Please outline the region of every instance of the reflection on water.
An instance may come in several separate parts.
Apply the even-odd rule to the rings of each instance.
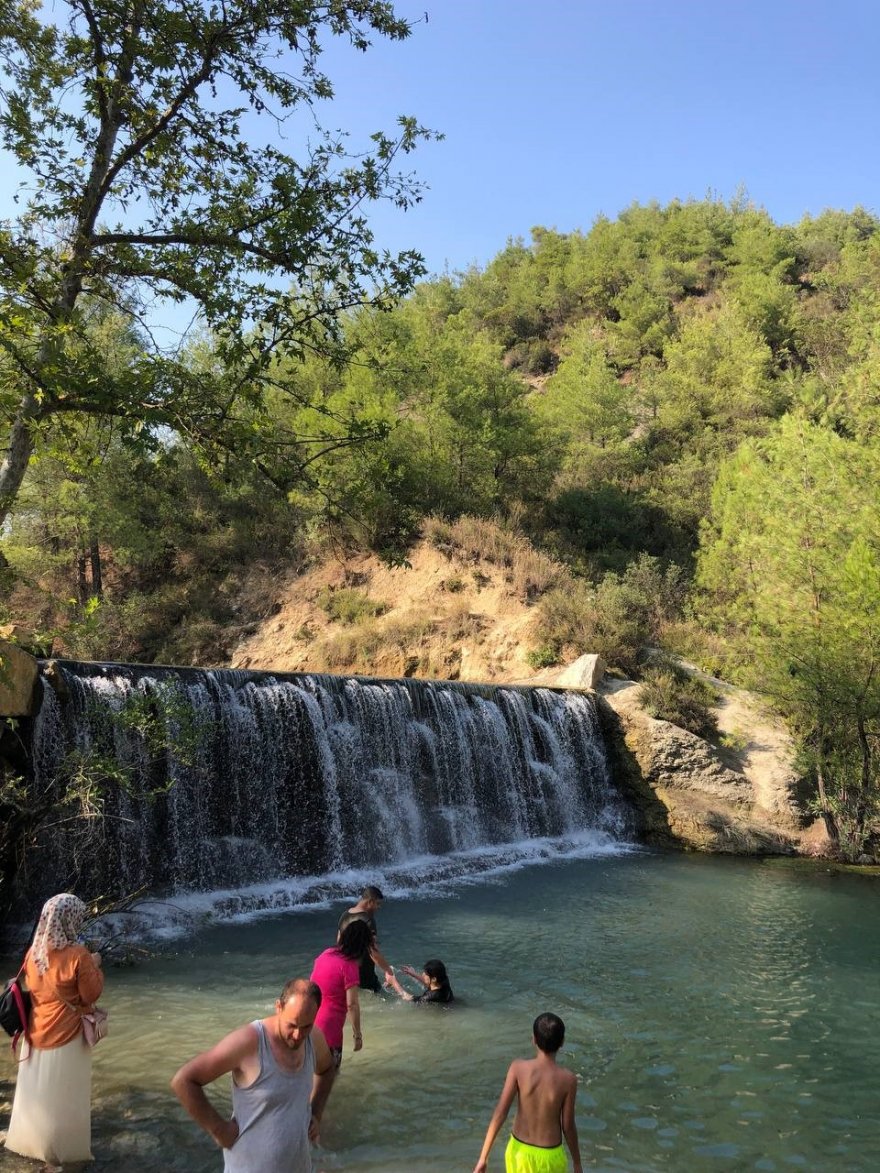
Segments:
[[[752,862],[629,855],[526,869],[503,879],[454,889],[443,898],[389,901],[381,914],[381,941],[393,962],[419,965],[432,954],[445,959],[462,1004],[450,1010],[417,1007],[364,994],[364,1052],[347,1056],[330,1106],[315,1169],[368,1173],[441,1173],[472,1168],[510,1057],[529,1054],[530,1021],[545,1008],[564,1016],[569,1034],[564,1061],[581,1076],[577,1115],[586,1167],[608,1170],[828,1170],[873,1173],[880,1150],[880,1076],[874,1054],[880,1019],[875,960],[880,942],[875,882]],[[312,958],[333,936],[336,908],[211,929],[183,949],[130,971],[110,971],[107,992],[114,1032],[95,1055],[95,1150],[98,1170],[218,1170],[219,1153],[177,1107],[166,1087],[175,1066],[242,1022],[267,1012],[284,978],[307,971]],[[37,1170],[37,1164],[2,1155],[0,1171]],[[12,1078],[7,1050],[0,1077]],[[492,1167],[504,1164],[497,1146]]]

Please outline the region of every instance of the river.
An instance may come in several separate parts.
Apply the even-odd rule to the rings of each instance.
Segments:
[[[387,899],[380,915],[380,941],[391,962],[417,966],[433,955],[445,960],[459,1001],[453,1008],[419,1007],[363,993],[364,1051],[347,1055],[328,1109],[314,1169],[369,1173],[438,1173],[472,1169],[510,1058],[530,1055],[530,1025],[537,1012],[550,1009],[564,1017],[569,1033],[561,1061],[579,1075],[577,1115],[585,1167],[606,1170],[827,1170],[874,1173],[880,1152],[880,1075],[875,1052],[880,1030],[878,881],[784,860],[762,862],[620,851],[464,879]],[[93,1143],[98,1171],[218,1170],[221,1159],[211,1143],[181,1111],[167,1087],[175,1067],[244,1021],[268,1014],[284,978],[308,973],[313,956],[332,941],[339,903],[236,923],[211,925],[134,968],[108,970],[105,1004],[111,1011],[112,1033],[95,1053]],[[11,1096],[13,1067],[6,1047],[0,1065],[2,1102]],[[40,1168],[0,1150],[2,1173]],[[497,1143],[489,1168],[502,1169],[504,1136]],[[228,1104],[228,1090],[218,1086],[216,1100]]]

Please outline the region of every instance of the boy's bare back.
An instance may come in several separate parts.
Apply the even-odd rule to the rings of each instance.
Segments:
[[[516,1060],[510,1066],[508,1077],[516,1080],[517,1108],[513,1128],[514,1135],[522,1142],[542,1147],[555,1147],[562,1143],[563,1119],[566,1103],[570,1098],[572,1109],[577,1083],[573,1073],[557,1065],[555,1060],[543,1055],[531,1060]]]
[[[509,1066],[502,1091],[489,1123],[481,1152],[473,1173],[487,1173],[490,1151],[514,1101],[518,1104],[506,1156],[507,1168],[512,1160],[518,1169],[535,1168],[535,1153],[542,1169],[561,1169],[567,1166],[562,1143],[563,1137],[571,1155],[573,1173],[583,1173],[575,1117],[576,1077],[572,1072],[557,1066],[556,1057],[565,1040],[565,1024],[558,1015],[546,1011],[537,1017],[533,1025],[533,1041],[537,1058],[515,1060]]]

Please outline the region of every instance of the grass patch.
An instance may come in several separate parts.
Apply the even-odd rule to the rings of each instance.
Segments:
[[[386,603],[371,599],[366,593],[355,588],[325,588],[319,593],[317,601],[330,620],[348,625],[360,623],[385,614],[389,608]]]
[[[496,520],[466,515],[452,522],[436,516],[426,519],[423,532],[427,541],[450,558],[454,556],[464,561],[476,562],[484,561],[504,569],[504,580],[511,586],[515,595],[525,602],[533,602],[564,578],[566,572],[561,564],[535,548],[524,535],[506,527]]]

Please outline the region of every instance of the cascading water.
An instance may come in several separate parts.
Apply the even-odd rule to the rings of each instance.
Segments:
[[[227,912],[248,906],[228,891],[263,884],[262,903],[273,907],[295,902],[276,881],[299,877],[337,879],[350,892],[353,875],[450,869],[479,870],[485,861],[525,843],[591,836],[596,843],[620,842],[627,830],[627,809],[611,782],[593,700],[585,694],[405,680],[394,681],[312,675],[280,676],[231,670],[206,671],[58,663],[58,690],[44,681],[44,700],[32,736],[35,785],[47,787],[76,761],[111,762],[124,784],[106,788],[102,818],[73,820],[44,831],[41,856],[54,875],[40,867],[40,888],[74,885],[86,892],[224,892]],[[159,711],[172,749],[157,757],[139,720],[121,720],[135,702],[138,711]]]

